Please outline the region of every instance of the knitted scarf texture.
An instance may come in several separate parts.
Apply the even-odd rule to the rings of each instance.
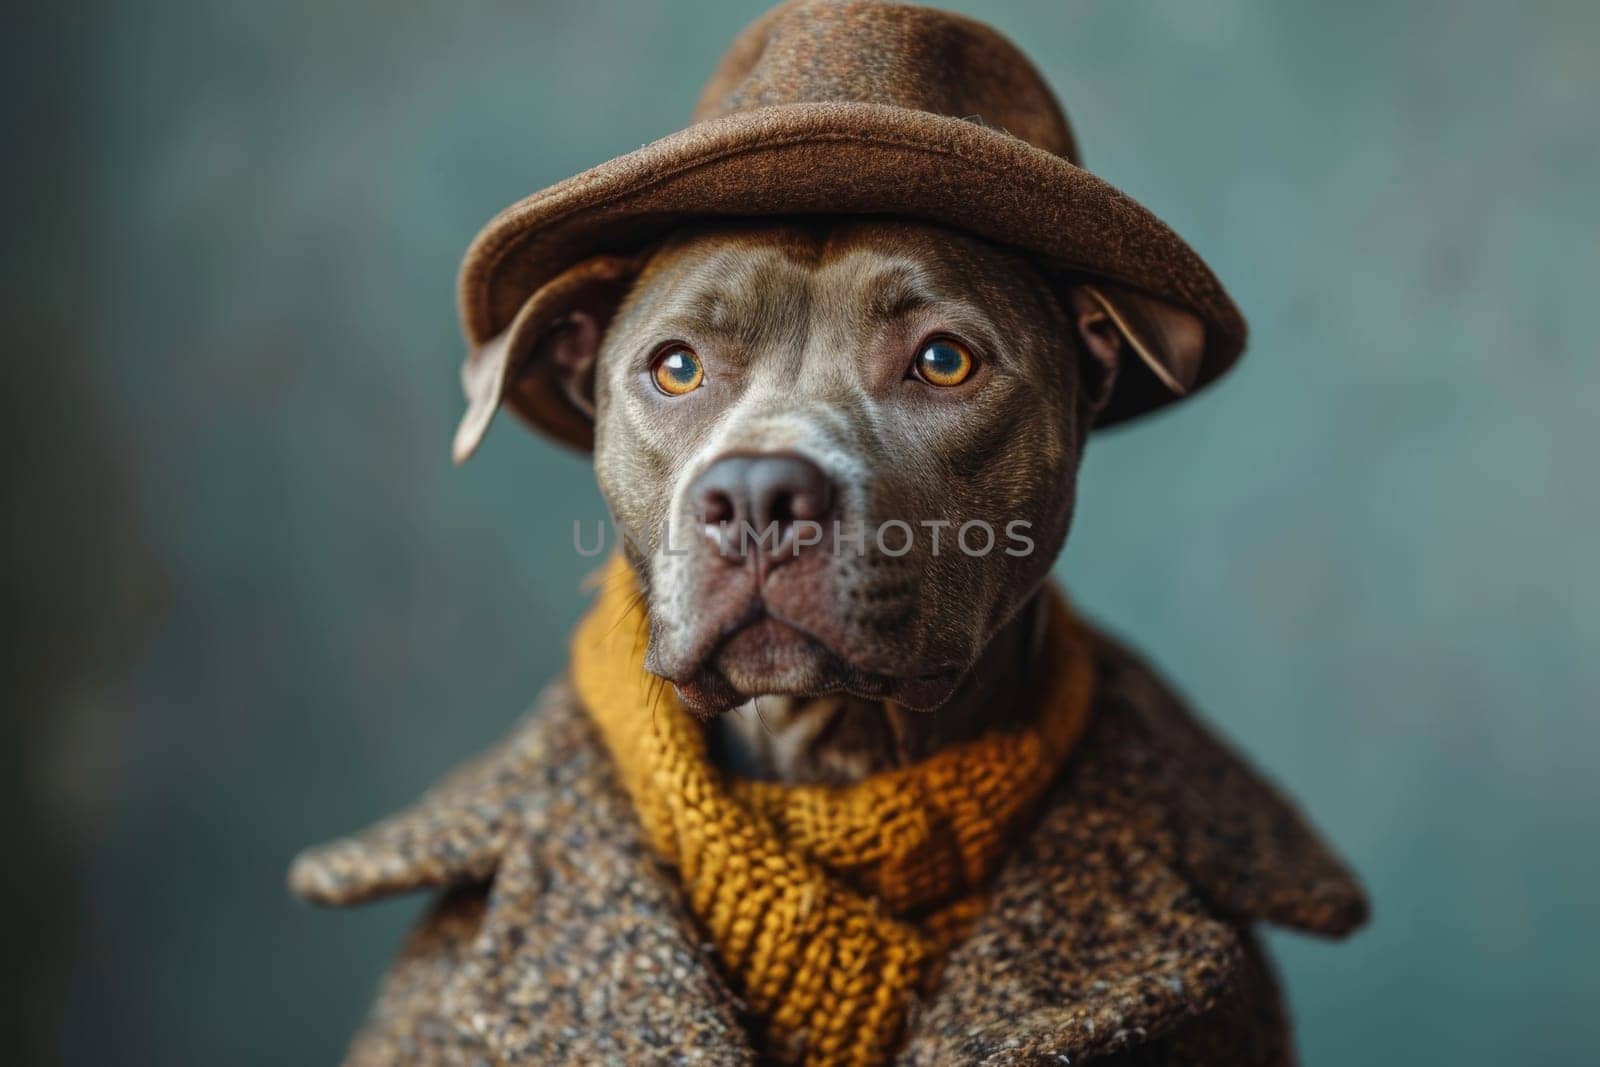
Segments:
[[[611,755],[652,847],[678,874],[690,909],[708,936],[725,979],[749,1008],[752,1032],[766,1053],[782,1062],[816,1065],[883,1063],[894,1054],[914,998],[930,991],[944,957],[983,908],[983,888],[1048,788],[1087,721],[1094,681],[1087,640],[1057,593],[1048,592],[1051,616],[1028,729],[991,733],[940,750],[927,759],[843,786],[784,784],[729,776],[709,760],[702,726],[643,665],[647,624],[632,572],[619,560],[612,563],[595,606],[579,627],[573,646],[573,683]]]

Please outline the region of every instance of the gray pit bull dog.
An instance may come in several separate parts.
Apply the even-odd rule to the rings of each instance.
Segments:
[[[1126,362],[1137,360],[1181,392],[1199,367],[1204,327],[1180,308],[1099,282],[1052,280],[1024,256],[959,233],[907,221],[817,220],[693,227],[673,236],[649,254],[584,261],[547,285],[521,351],[503,347],[468,382],[479,387],[457,443],[457,457],[470,456],[495,406],[523,380],[559,373],[565,396],[594,418],[595,470],[645,591],[650,621],[648,668],[672,682],[685,705],[716,722],[717,749],[734,770],[792,781],[847,781],[924,757],[941,746],[997,725],[994,709],[1016,707],[1040,621],[1039,589],[1068,532],[1086,435]]]
[[[462,267],[459,305],[470,346],[456,458],[469,457],[502,405],[554,438],[592,451],[601,491],[623,530],[625,562],[573,644],[573,666],[505,740],[398,815],[299,857],[289,883],[305,899],[338,906],[426,888],[439,895],[392,967],[348,1058],[354,1064],[945,1064],[1098,1063],[1278,1067],[1295,1062],[1286,1012],[1253,930],[1260,921],[1340,937],[1365,920],[1362,889],[1289,803],[1195,719],[1147,665],[1067,610],[1045,582],[1073,521],[1077,473],[1091,429],[1143,414],[1216,380],[1244,350],[1245,321],[1204,262],[1156,216],[1082,167],[1064,112],[1027,58],[987,26],[920,6],[847,0],[789,0],[744,30],[710,78],[689,127],[528,197],[496,216],[473,241]],[[636,620],[647,649],[606,623],[637,589],[619,620]],[[677,690],[663,712],[651,675]]]

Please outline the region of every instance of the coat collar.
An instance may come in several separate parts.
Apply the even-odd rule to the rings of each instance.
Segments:
[[[1212,1007],[1236,980],[1249,947],[1240,925],[1258,919],[1330,936],[1346,934],[1366,916],[1362,890],[1287,802],[1189,715],[1146,667],[1108,639],[1100,640],[1095,720],[1042,813],[994,883],[990,908],[945,966],[939,989],[913,1013],[902,1060],[914,1064],[1061,1059],[1077,1062],[1152,1038]],[[494,879],[486,913],[464,961],[448,980],[442,1003],[457,1026],[472,1030],[501,1060],[583,1063],[646,1057],[667,1047],[717,1063],[749,1062],[737,1001],[723,985],[671,874],[652,857],[585,715],[560,689],[500,749],[454,776],[415,807],[359,836],[309,851],[296,862],[290,884],[302,897],[342,905],[404,890]]]

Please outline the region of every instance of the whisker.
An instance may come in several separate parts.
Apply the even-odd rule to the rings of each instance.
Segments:
[[[608,591],[618,585],[634,579],[634,575],[630,566],[615,570],[608,565],[602,565],[582,576],[579,588],[586,592]]]
[[[606,632],[605,636],[609,637],[630,614],[634,613],[644,599],[643,593],[634,593],[621,609],[617,618]]]
[[[665,679],[658,676],[654,676],[653,692],[649,700],[652,728],[656,727],[658,712],[664,701],[668,683]]]
[[[641,646],[647,639],[649,630],[649,617],[647,611],[640,611],[638,616],[633,643],[633,651],[635,655],[639,654]],[[645,595],[640,592],[638,603],[642,604]]]

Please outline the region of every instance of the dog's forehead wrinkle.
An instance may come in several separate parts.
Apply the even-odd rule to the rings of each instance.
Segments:
[[[694,336],[717,342],[719,358],[737,366],[748,361],[754,348],[794,343],[794,335],[806,317],[810,300],[808,271],[799,266],[780,241],[779,227],[770,232],[712,229],[708,232],[679,234],[658,252],[636,288],[650,289],[651,295],[633,302],[645,314],[657,342]]]
[[[888,262],[863,252],[835,267],[834,287],[844,296],[853,298],[863,313],[865,325],[902,318],[941,299],[940,287],[933,283],[923,265],[898,257],[891,258]]]
[[[840,243],[824,269],[880,274],[884,279],[931,289],[963,289],[972,280],[994,273],[996,269],[1023,262],[1020,257],[997,246],[945,229],[922,223],[881,221],[853,225],[852,239]]]
[[[810,273],[772,250],[764,249],[752,256],[719,259],[714,276],[687,299],[685,310],[709,332],[737,339],[747,345],[795,343],[794,334],[810,313]]]

